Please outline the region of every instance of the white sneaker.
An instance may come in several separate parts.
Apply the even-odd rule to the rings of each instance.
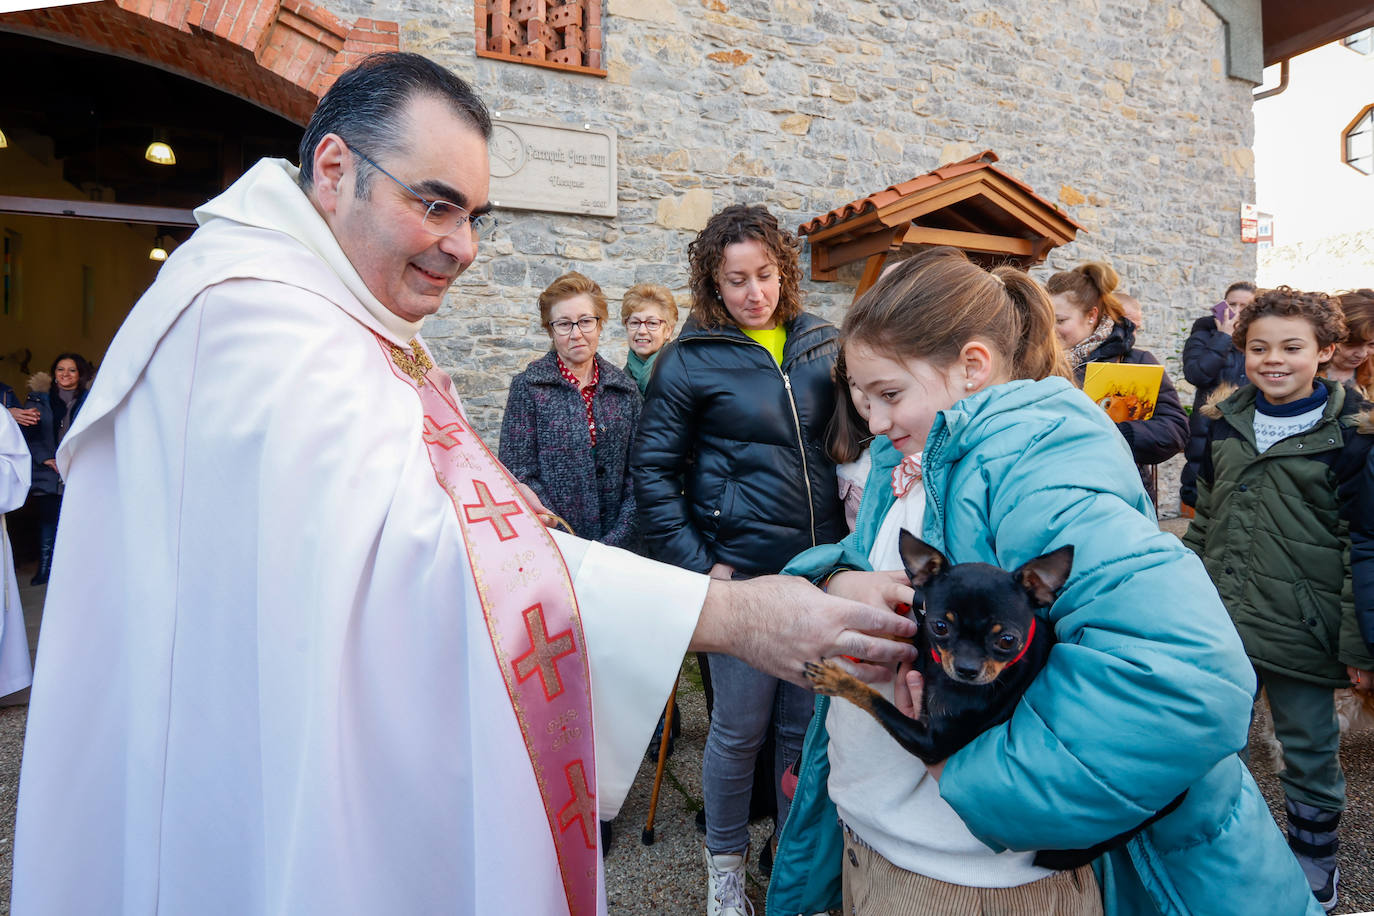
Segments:
[[[708,849],[703,849],[708,878],[707,916],[754,916],[754,909],[745,892],[745,868],[743,855],[712,855]]]

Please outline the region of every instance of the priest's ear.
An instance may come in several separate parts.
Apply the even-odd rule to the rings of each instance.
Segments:
[[[356,178],[356,170],[352,153],[343,139],[336,134],[328,133],[317,145],[313,154],[313,181],[311,194],[317,206],[326,217],[333,215],[338,210],[340,199],[352,196],[352,183]]]

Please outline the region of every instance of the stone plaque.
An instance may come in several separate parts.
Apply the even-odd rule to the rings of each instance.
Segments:
[[[615,130],[550,122],[508,119],[497,114],[493,116],[493,132],[489,147],[491,170],[490,199],[495,207],[615,217],[617,210],[616,135]]]

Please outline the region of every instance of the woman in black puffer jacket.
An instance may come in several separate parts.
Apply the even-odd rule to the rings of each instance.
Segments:
[[[1197,498],[1196,480],[1200,463],[1207,446],[1211,420],[1201,411],[1207,400],[1221,384],[1240,386],[1247,384],[1244,353],[1235,346],[1232,337],[1236,318],[1244,307],[1254,301],[1256,292],[1255,284],[1242,281],[1228,286],[1223,300],[1216,305],[1210,314],[1197,319],[1183,348],[1181,360],[1185,377],[1195,388],[1192,411],[1189,417],[1189,436],[1185,451],[1186,463],[1180,478],[1180,501],[1186,515],[1190,514]]]
[[[1148,351],[1134,347],[1135,326],[1123,313],[1113,291],[1119,283],[1119,277],[1111,266],[1102,262],[1092,262],[1052,275],[1046,285],[1056,312],[1056,330],[1064,346],[1077,385],[1082,388],[1088,362],[1107,362],[1159,365],[1158,359]],[[1162,377],[1154,411],[1149,419],[1118,422],[1117,426],[1129,445],[1146,490],[1152,501],[1158,504],[1155,466],[1182,451],[1186,443],[1188,431],[1187,418],[1172,382],[1166,371]]]
[[[723,579],[776,573],[796,554],[817,544],[837,542],[846,532],[833,463],[824,449],[824,434],[834,407],[835,388],[830,375],[837,351],[835,327],[801,311],[797,240],[763,207],[732,206],[714,215],[689,248],[693,310],[677,340],[662,350],[649,383],[631,466],[643,535],[650,553],[658,559]],[[728,655],[709,656],[714,702],[703,767],[710,891],[728,893],[742,876],[754,761],[772,720],[776,723],[775,792],[783,771],[798,757],[813,703],[806,690],[756,671]],[[778,829],[785,822],[787,803],[778,791]]]

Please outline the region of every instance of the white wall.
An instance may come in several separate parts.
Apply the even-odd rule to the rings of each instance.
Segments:
[[[1287,246],[1330,236],[1374,229],[1374,176],[1364,175],[1343,162],[1342,131],[1364,107],[1374,102],[1374,54],[1362,55],[1334,42],[1291,60],[1289,86],[1282,94],[1254,103],[1254,135],[1256,202],[1260,209],[1275,215],[1275,246]],[[1265,87],[1278,83],[1278,66],[1265,69]]]

